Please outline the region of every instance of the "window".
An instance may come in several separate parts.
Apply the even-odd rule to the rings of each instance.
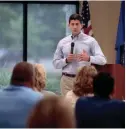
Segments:
[[[60,92],[60,84],[61,70],[58,70],[53,67],[52,62],[54,53],[57,45],[60,39],[61,39],[67,35],[70,34],[70,31],[67,26],[68,26],[68,19],[71,14],[76,12],[76,5],[66,4],[28,4],[28,62],[44,64],[47,74],[47,84],[46,89],[54,92],[59,94]]]
[[[22,36],[23,36],[22,32],[23,28],[23,8],[22,4],[6,3],[1,3],[0,6],[0,87],[9,85],[10,80],[11,72],[13,68],[13,67],[17,62],[22,61],[23,49]]]

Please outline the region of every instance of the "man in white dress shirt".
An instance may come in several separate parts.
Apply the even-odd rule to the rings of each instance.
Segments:
[[[82,26],[83,28],[82,21],[82,17],[78,14],[72,14],[69,19],[69,27],[72,33],[72,35],[70,35],[60,40],[57,46],[56,50],[54,54],[53,64],[56,69],[62,69],[62,74],[60,86],[61,88],[61,93],[64,97],[68,91],[72,90],[75,77],[79,68],[86,65],[96,64],[100,65],[104,65],[107,63],[106,58],[103,53],[97,41],[92,37],[81,32]],[[71,43],[73,43],[73,52],[71,52],[71,47],[72,47]]]

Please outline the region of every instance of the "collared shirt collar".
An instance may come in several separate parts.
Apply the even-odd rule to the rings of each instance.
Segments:
[[[78,38],[77,39],[82,37],[83,34],[82,30],[79,34],[75,35],[76,36],[71,35],[72,41],[74,38]]]
[[[101,99],[108,100],[112,99],[108,96],[109,97],[103,97],[98,95],[94,95],[94,98]]]
[[[32,90],[32,88],[25,86],[20,85],[16,86],[15,85],[11,85],[3,89],[8,90],[16,90],[23,89],[28,90]]]

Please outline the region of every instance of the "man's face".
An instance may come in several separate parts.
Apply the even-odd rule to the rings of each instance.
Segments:
[[[69,24],[70,30],[71,28],[72,35],[76,35],[80,33],[82,26],[82,25],[79,20],[71,20]]]

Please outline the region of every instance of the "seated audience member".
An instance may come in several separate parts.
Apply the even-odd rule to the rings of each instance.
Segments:
[[[71,102],[71,104],[74,109],[75,105],[75,104],[78,98],[82,96],[93,96],[93,85],[92,87],[93,82],[93,78],[97,73],[97,71],[94,66],[85,66],[81,68],[76,77],[75,80],[73,88],[73,90],[69,91],[66,95],[65,97],[67,101],[68,100],[70,104]]]
[[[53,96],[51,95],[56,95],[56,94],[50,91],[48,91],[44,90],[44,89],[46,85],[46,74],[44,66],[40,64],[34,64],[35,72],[35,83],[33,89],[36,91],[43,93],[44,96],[51,96],[49,95]]]
[[[70,105],[68,104],[66,104],[66,102],[64,98],[56,96],[49,96],[45,98],[39,102],[31,113],[28,120],[28,128],[74,128],[75,126],[75,120],[72,114],[72,110]]]
[[[0,128],[25,128],[28,117],[29,114],[36,103],[42,98],[43,98],[43,95],[37,92],[36,92],[32,89],[34,82],[34,74],[33,65],[29,63],[25,62],[21,62],[17,64],[16,65],[13,70],[10,83],[10,86],[1,90],[0,93]]]
[[[77,127],[80,128],[124,128],[125,126],[125,104],[123,101],[109,98],[112,93],[113,95],[114,85],[114,80],[112,76],[111,78],[111,75],[107,73],[101,72],[95,78],[94,76],[93,84],[94,96],[92,97],[83,97],[79,98],[76,104],[75,112],[76,116]]]

